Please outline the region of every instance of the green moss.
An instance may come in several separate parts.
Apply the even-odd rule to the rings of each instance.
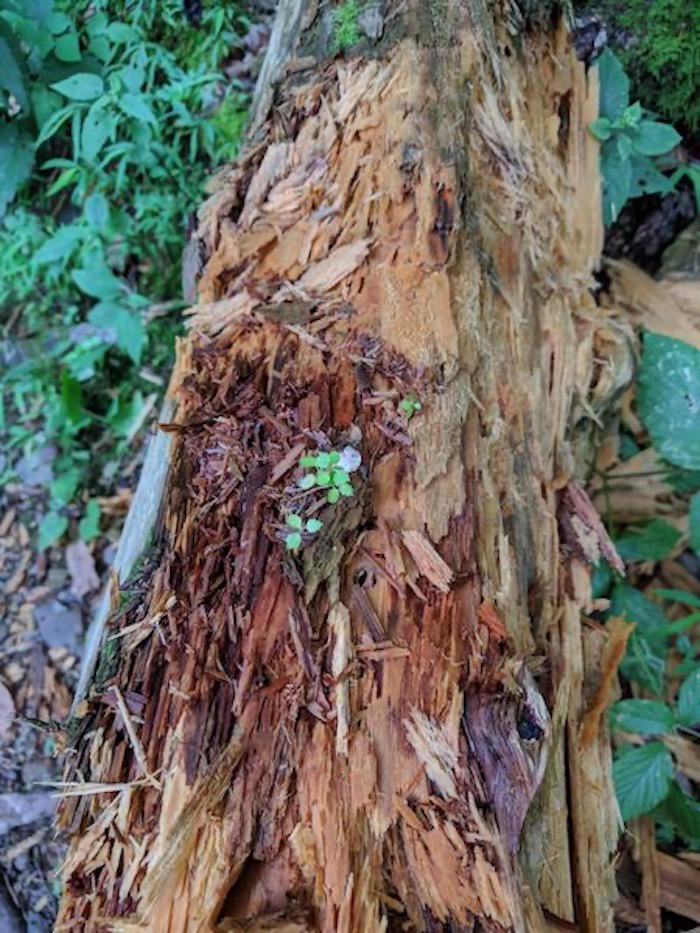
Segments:
[[[700,31],[700,4],[693,0],[630,0],[624,3],[614,0],[604,0],[587,4],[587,9],[601,12],[614,39],[618,34],[622,40],[616,49],[632,81],[632,100],[639,99],[645,108],[654,112],[680,129],[693,132],[700,129]]]
[[[361,39],[358,21],[360,13],[360,6],[357,0],[344,0],[333,13],[333,25],[332,42],[334,51],[342,51],[358,44]]]
[[[248,108],[249,100],[247,95],[233,91],[225,99],[214,115],[211,122],[214,129],[217,150],[225,161],[233,159],[239,151],[248,115]]]

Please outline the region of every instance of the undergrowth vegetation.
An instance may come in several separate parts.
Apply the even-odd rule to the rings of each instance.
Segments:
[[[170,360],[181,305],[181,257],[189,220],[203,197],[204,183],[213,166],[235,155],[245,121],[247,98],[221,71],[249,23],[239,3],[205,3],[198,29],[186,22],[181,0],[77,0],[0,0],[0,285],[3,366],[1,423],[7,456],[0,479],[5,483],[20,474],[24,484],[48,487],[48,506],[39,530],[42,548],[59,539],[73,521],[84,538],[98,533],[99,508],[86,492],[110,487],[127,446],[157,404]]]

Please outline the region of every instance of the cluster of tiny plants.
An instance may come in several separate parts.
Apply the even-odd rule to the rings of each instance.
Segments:
[[[402,399],[399,404],[399,408],[409,421],[413,416],[413,415],[422,410],[422,404],[415,396],[409,395]]]
[[[320,451],[316,453],[301,456],[299,466],[306,470],[297,485],[304,492],[320,491],[324,496],[326,504],[333,506],[337,504],[341,498],[350,498],[355,494],[350,474],[359,468],[361,461],[361,454],[353,446],[347,446],[342,450]],[[286,514],[284,542],[287,549],[295,552],[323,527],[323,522],[316,518],[305,519],[294,511]]]
[[[348,470],[344,469],[341,463],[341,454],[338,450],[303,456],[300,461],[300,465],[305,468],[311,468],[314,472],[307,472],[299,482],[299,487],[304,490],[309,490],[315,488],[325,490],[327,502],[332,505],[337,503],[342,496],[351,497],[354,493]]]
[[[304,521],[302,517],[295,513],[288,513],[285,519],[286,525],[290,530],[286,533],[285,540],[285,544],[288,550],[296,551],[302,546],[304,531],[309,535],[314,535],[323,527],[323,523],[319,519],[313,518]]]

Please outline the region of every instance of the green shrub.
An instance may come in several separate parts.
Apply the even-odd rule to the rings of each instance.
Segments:
[[[2,480],[12,479],[18,458],[50,445],[56,448],[47,521],[42,526],[42,545],[65,531],[67,508],[100,478],[109,483],[123,452],[153,404],[163,380],[158,374],[169,362],[177,317],[166,313],[180,309],[180,262],[189,217],[201,201],[204,182],[213,165],[235,155],[245,119],[247,96],[228,86],[218,67],[247,22],[235,3],[206,5],[199,30],[187,25],[180,0],[137,0],[127,5],[108,0],[0,0],[0,292],[6,365],[1,383],[8,464]]]

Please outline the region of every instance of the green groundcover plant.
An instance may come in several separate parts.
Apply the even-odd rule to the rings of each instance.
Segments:
[[[84,538],[95,535],[99,527],[99,507],[86,493],[111,485],[125,450],[156,403],[169,361],[181,296],[180,267],[188,220],[202,198],[204,183],[213,166],[235,155],[245,121],[247,98],[220,70],[249,24],[240,5],[205,3],[199,29],[188,25],[180,0],[77,0],[0,0],[0,293],[3,329],[0,422],[6,455],[0,480],[21,479],[48,487],[48,505],[39,531],[42,548],[59,539],[74,515]]]

